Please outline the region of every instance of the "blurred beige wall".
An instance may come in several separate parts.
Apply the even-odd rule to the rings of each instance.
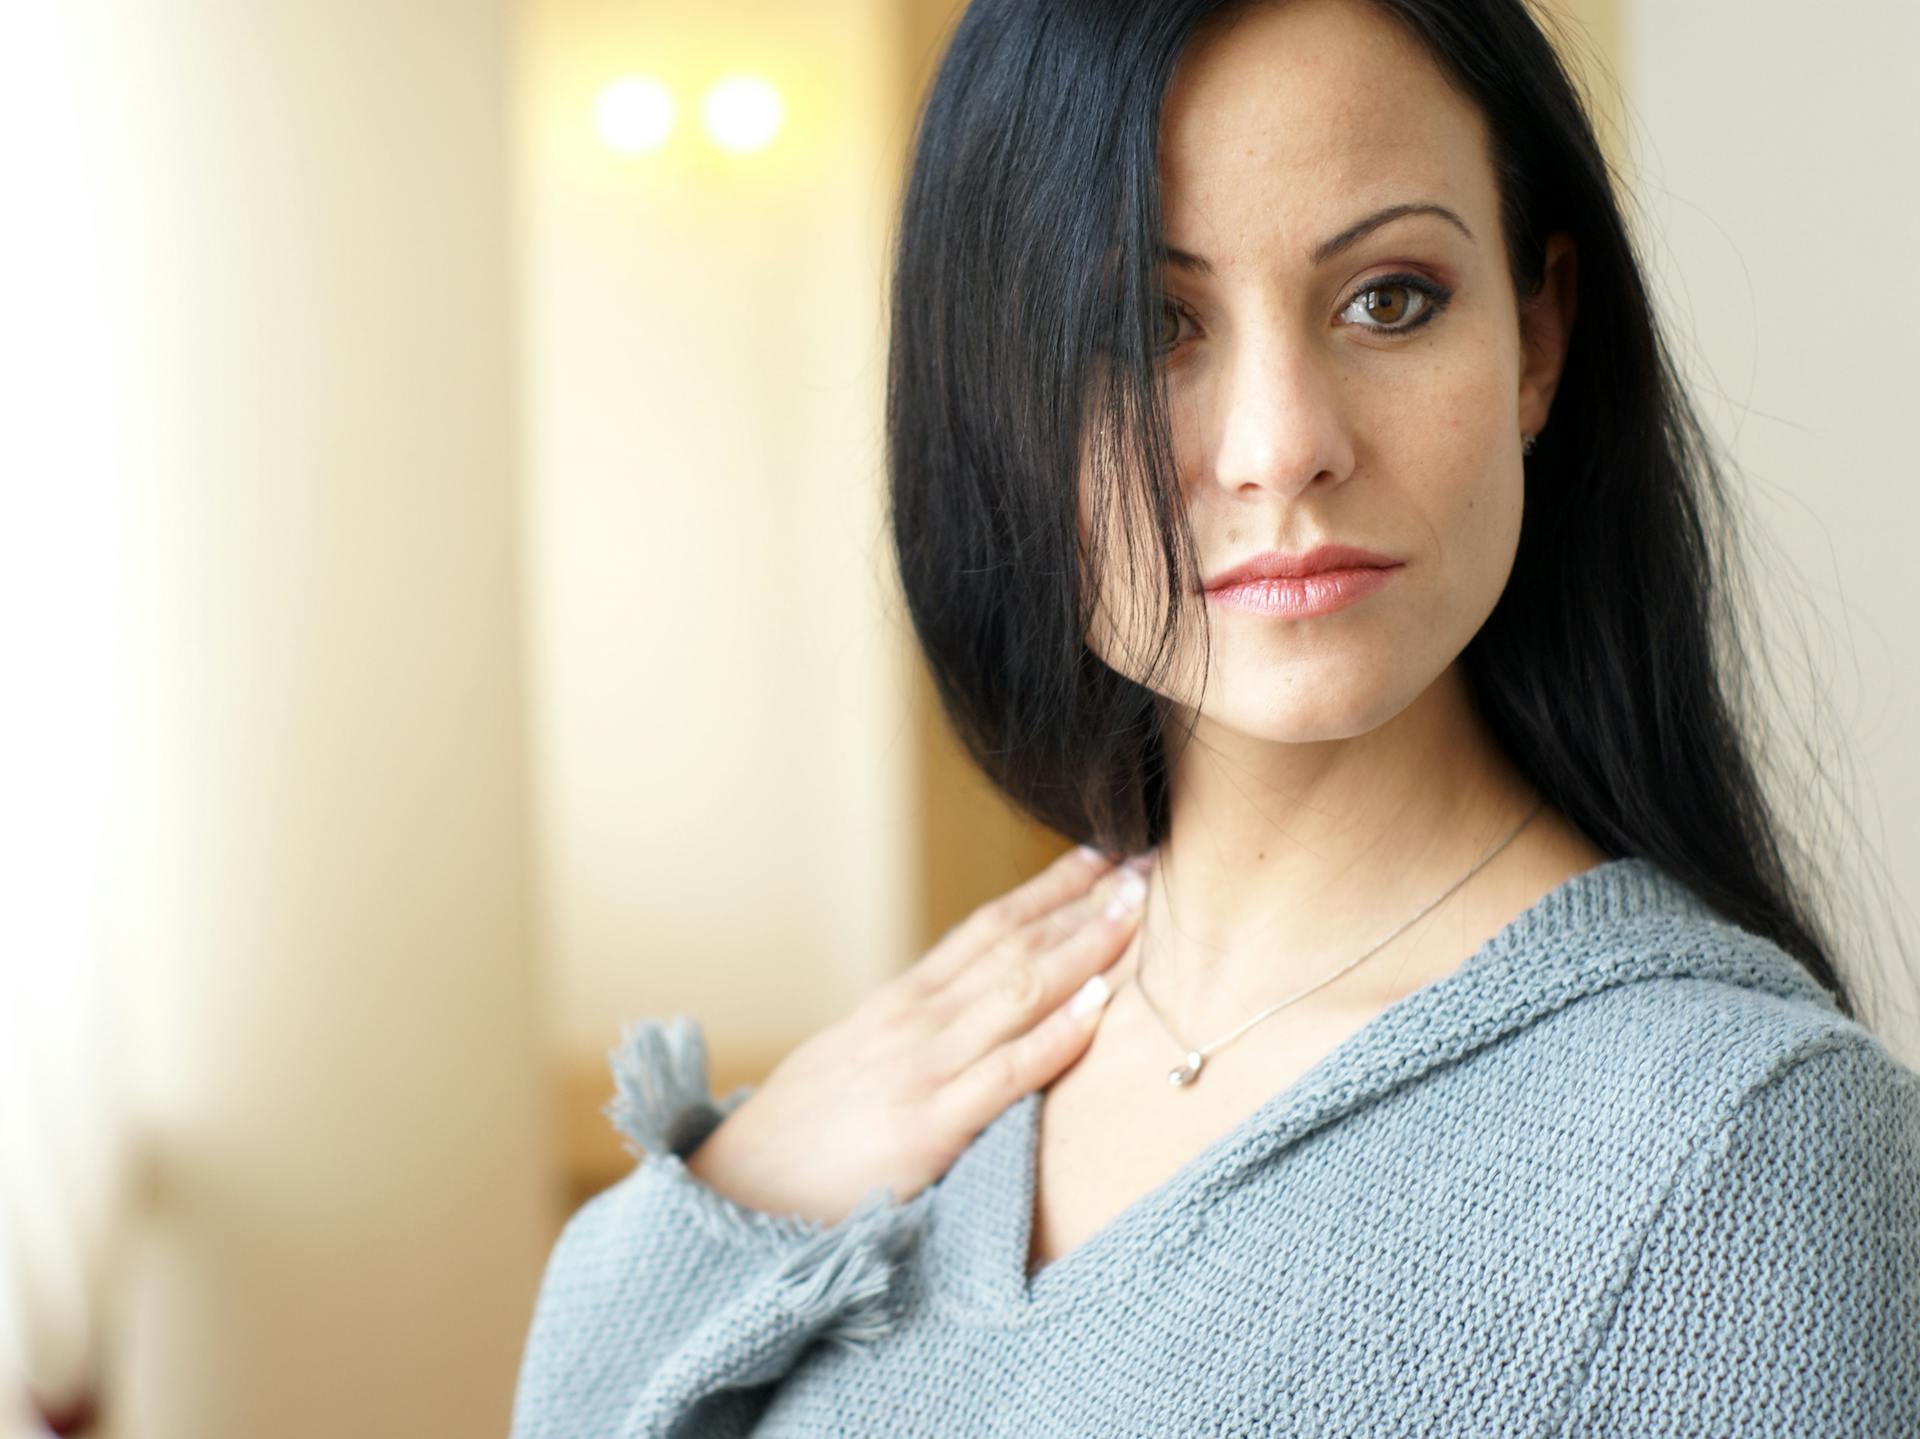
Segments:
[[[905,699],[910,658],[881,517],[885,248],[906,130],[901,21],[895,0],[749,0],[717,7],[637,6],[620,0],[524,0],[520,7],[518,278],[524,313],[519,373],[525,404],[525,541],[542,952],[554,999],[554,1052],[579,1080],[578,1130],[622,1154],[593,1107],[608,1091],[604,1055],[625,1019],[688,1012],[703,1020],[722,1089],[829,1021],[906,960],[911,944],[918,825],[910,794],[916,759]],[[787,123],[764,151],[728,156],[702,136],[699,107],[709,85],[745,71],[783,95]],[[595,133],[596,97],[622,76],[651,76],[676,96],[679,122],[660,151],[617,153]]]
[[[1862,0],[1814,8],[1768,0],[1623,0],[1621,56],[1632,101],[1630,174],[1649,277],[1708,425],[1735,462],[1737,494],[1752,515],[1767,667],[1761,717],[1774,727],[1763,760],[1793,832],[1831,876],[1813,896],[1836,923],[1839,967],[1861,988],[1891,1049],[1920,1068],[1920,953],[1901,954],[1895,939],[1920,945],[1920,758],[1911,739],[1920,703],[1920,600],[1911,543],[1920,532],[1920,470],[1911,435],[1920,299],[1904,272],[1920,245],[1920,197],[1910,179],[1916,126],[1909,59],[1920,47],[1920,8],[1893,0]]]
[[[544,1245],[551,1177],[530,944],[508,225],[507,34],[501,0],[73,2],[60,7],[85,113],[99,134],[100,285],[110,333],[89,415],[122,457],[130,607],[119,617],[126,686],[115,929],[119,1031],[96,1035],[97,1055],[123,1075],[129,1127],[151,1175],[117,1323],[107,1430],[119,1439],[398,1439],[502,1432]]]

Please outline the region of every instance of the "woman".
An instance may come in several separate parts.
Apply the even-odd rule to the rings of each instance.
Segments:
[[[755,1089],[712,1099],[697,1025],[642,1023],[616,1054],[617,1121],[646,1155],[634,1174],[576,1214],[551,1259],[521,1371],[514,1435],[1890,1434],[1920,1432],[1920,1082],[1864,1028],[1798,895],[1715,666],[1715,475],[1661,347],[1590,127],[1551,50],[1518,0],[975,0],[953,38],[922,119],[898,242],[889,419],[897,554],[916,629],[952,719],[984,771],[1037,818],[1091,845],[977,914]]]

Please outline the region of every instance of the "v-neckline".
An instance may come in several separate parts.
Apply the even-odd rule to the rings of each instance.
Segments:
[[[1458,969],[1389,1003],[1282,1088],[1269,1095],[1224,1133],[1108,1218],[1106,1222],[1064,1252],[1056,1254],[1035,1273],[1028,1271],[1036,1211],[1041,1118],[1044,1095],[1039,1089],[1021,1097],[1012,1120],[1015,1145],[1020,1156],[1019,1189],[1023,1197],[1013,1229],[1020,1303],[1040,1307],[1074,1269],[1089,1262],[1081,1257],[1091,1250],[1110,1248],[1161,1211],[1169,1209],[1177,1192],[1197,1185],[1206,1173],[1218,1167],[1245,1135],[1269,1128],[1284,1110],[1298,1102],[1329,1068],[1369,1041],[1390,1014],[1412,1004],[1456,973]]]
[[[1104,1224],[1030,1275],[1028,1271],[1037,1196],[1042,1091],[1034,1090],[1020,1099],[1011,1118],[1012,1141],[1019,1155],[1019,1192],[1022,1197],[1011,1237],[1018,1282],[1017,1303],[1043,1308],[1068,1278],[1126,1239],[1127,1235],[1174,1206],[1176,1195],[1199,1184],[1209,1172],[1217,1169],[1246,1136],[1270,1128],[1285,1110],[1305,1100],[1329,1069],[1350,1062],[1352,1056],[1373,1042],[1389,1018],[1413,1005],[1430,1002],[1430,992],[1448,983],[1463,965],[1386,1005],[1284,1087],[1269,1095],[1233,1126],[1110,1217]]]
[[[973,1168],[953,1201],[998,1182],[1011,1191],[1014,1213],[954,1215],[953,1227],[961,1232],[947,1242],[990,1255],[970,1294],[948,1292],[942,1306],[977,1323],[1018,1324],[1038,1320],[1059,1306],[1077,1278],[1117,1259],[1130,1274],[1151,1260],[1149,1235],[1161,1242],[1190,1236],[1156,1230],[1157,1221],[1178,1209],[1181,1198],[1212,1179],[1248,1141],[1267,1131],[1301,1129],[1317,1118],[1315,1108],[1332,1108],[1350,1096],[1349,1074],[1385,1045],[1381,1058],[1393,1058],[1394,1034],[1425,1011],[1445,1004],[1490,961],[1561,916],[1574,898],[1648,863],[1622,856],[1577,872],[1536,899],[1450,971],[1386,1005],[1283,1088],[1269,1096],[1231,1128],[1064,1253],[1056,1255],[1035,1274],[1027,1272],[1035,1214],[1041,1090],[1030,1091],[1008,1106],[976,1141],[980,1153],[963,1156],[961,1163]],[[1197,1228],[1202,1215],[1197,1209],[1187,1230]]]

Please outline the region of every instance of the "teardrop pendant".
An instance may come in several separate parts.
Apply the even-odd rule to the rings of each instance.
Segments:
[[[1184,1087],[1191,1084],[1197,1079],[1204,1062],[1203,1056],[1197,1051],[1190,1051],[1184,1064],[1170,1071],[1168,1075],[1169,1084],[1178,1087]]]

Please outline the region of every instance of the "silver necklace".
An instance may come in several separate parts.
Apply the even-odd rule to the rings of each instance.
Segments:
[[[1135,984],[1144,1000],[1185,1057],[1184,1063],[1168,1072],[1168,1083],[1179,1088],[1191,1085],[1199,1076],[1207,1056],[1236,1039],[1267,1017],[1323,987],[1384,947],[1452,895],[1507,846],[1545,806],[1542,798],[1506,837],[1442,894],[1387,937],[1318,982],[1261,1012],[1225,1037],[1199,1049],[1191,1049],[1180,1039],[1145,989],[1143,970],[1135,976]]]

